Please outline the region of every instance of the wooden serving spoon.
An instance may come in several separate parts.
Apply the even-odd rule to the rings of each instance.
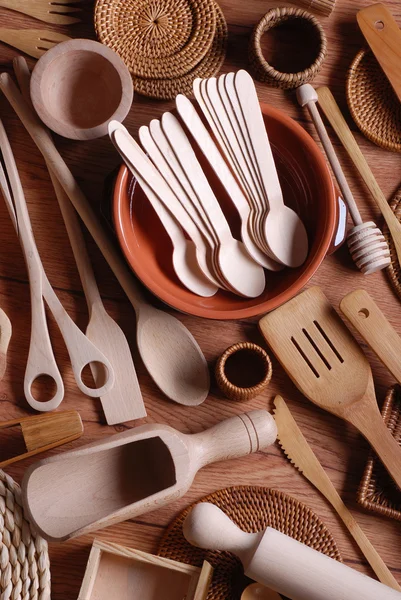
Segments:
[[[24,100],[9,74],[3,72],[0,76],[0,87],[67,194],[106,259],[135,310],[137,321],[137,345],[145,366],[158,387],[173,401],[186,405],[198,405],[206,399],[210,385],[209,373],[206,361],[195,339],[185,326],[175,317],[152,306],[146,299],[131,273],[105,232],[86,198],[82,192],[65,162],[57,150],[52,139],[38,117]]]

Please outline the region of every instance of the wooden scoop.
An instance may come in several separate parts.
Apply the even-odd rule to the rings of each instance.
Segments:
[[[362,350],[319,287],[313,287],[299,295],[280,308],[265,316],[258,324],[263,335],[285,370],[303,394],[310,400],[320,407],[353,424],[367,439],[398,486],[401,487],[401,449],[385,425],[378,409],[370,365]]]
[[[27,452],[25,453],[0,462],[0,469],[11,464],[59,446],[79,438],[83,432],[83,427],[80,415],[75,411],[65,411],[52,414],[45,414],[7,421],[0,423],[0,430],[17,426],[21,428]]]
[[[22,483],[23,502],[30,520],[45,538],[55,541],[62,541],[148,512],[166,504],[184,495],[191,485],[197,471],[202,467],[217,461],[246,455],[268,447],[276,440],[277,429],[273,418],[266,410],[255,410],[228,419],[204,432],[191,435],[183,434],[166,425],[152,424],[142,426],[63,454],[40,461],[29,468]]]
[[[0,382],[4,375],[6,369],[7,361],[7,352],[12,333],[11,323],[5,312],[0,308]]]

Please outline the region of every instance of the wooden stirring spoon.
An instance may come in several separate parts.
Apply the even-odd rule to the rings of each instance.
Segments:
[[[206,360],[193,336],[181,322],[171,315],[155,308],[145,298],[139,285],[104,230],[65,162],[57,150],[52,139],[38,117],[24,100],[9,74],[3,72],[0,76],[0,87],[67,194],[106,259],[135,310],[137,321],[137,345],[143,361],[150,375],[161,390],[173,401],[186,405],[198,405],[206,399],[211,384]]]
[[[49,168],[49,172],[67,231],[82,284],[89,311],[89,321],[85,332],[88,339],[102,352],[108,357],[114,371],[115,381],[111,390],[103,394],[100,399],[107,423],[112,425],[141,418],[147,416],[133,361],[131,351],[126,338],[122,330],[106,311],[101,298],[82,232],[78,217],[75,210],[60,184]],[[30,80],[30,73],[26,60],[22,57],[17,57],[14,61],[14,70],[22,93],[26,101],[30,102],[29,88]],[[101,385],[106,376],[104,370],[98,363],[91,363],[90,367],[97,387]]]
[[[4,375],[6,369],[7,361],[7,352],[12,333],[12,328],[11,323],[5,312],[0,308],[0,382]]]

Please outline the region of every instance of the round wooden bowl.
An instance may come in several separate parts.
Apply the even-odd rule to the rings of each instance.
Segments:
[[[247,342],[240,342],[229,347],[225,351],[218,359],[215,368],[215,375],[218,386],[224,395],[228,398],[235,401],[244,401],[252,399],[261,394],[270,382],[272,374],[272,365],[269,357],[265,350],[256,344]]]
[[[114,189],[113,200],[113,218],[116,232],[120,245],[131,268],[150,291],[167,304],[183,312],[206,318],[221,319],[242,319],[268,312],[286,302],[300,291],[313,275],[330,249],[337,229],[338,211],[337,196],[329,170],[322,153],[310,135],[298,124],[282,112],[267,105],[261,105],[286,203],[299,213],[307,229],[309,241],[309,254],[304,264],[296,269],[287,268],[278,273],[266,272],[266,288],[258,298],[248,299],[220,290],[210,298],[199,297],[182,286],[174,273],[172,262],[172,247],[171,242],[152,207],[139,186],[124,165],[120,169]],[[217,196],[235,237],[239,240],[240,225],[239,218],[234,206],[205,160],[199,155],[206,174]]]
[[[87,140],[101,137],[107,134],[108,122],[113,119],[123,121],[129,112],[133,98],[133,85],[130,73],[120,57],[111,49],[95,41],[83,39],[74,39],[59,44],[50,49],[40,58],[32,72],[30,90],[32,102],[37,113],[43,122],[53,131],[67,138],[79,140]]]

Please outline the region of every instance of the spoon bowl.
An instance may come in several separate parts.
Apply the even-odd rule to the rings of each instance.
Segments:
[[[241,600],[282,600],[282,596],[281,596],[276,592],[258,583],[254,583],[246,587],[241,596]]]
[[[304,263],[308,253],[308,236],[304,224],[295,211],[286,205],[282,205],[281,207],[271,211],[266,215],[263,226],[265,238],[269,240],[269,248],[276,258],[284,265],[295,267],[299,267]],[[284,236],[282,231],[286,231]]]

